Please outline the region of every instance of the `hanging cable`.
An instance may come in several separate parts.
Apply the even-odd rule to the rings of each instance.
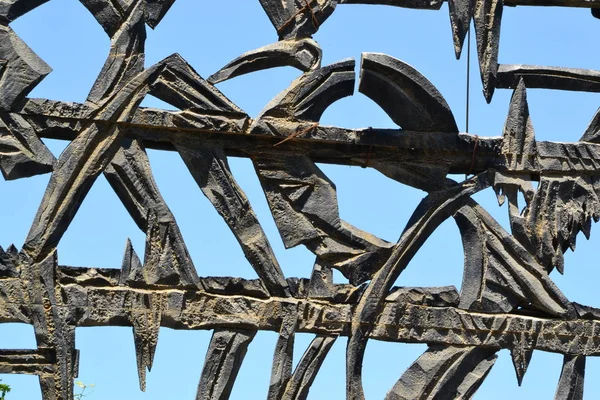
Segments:
[[[472,4],[471,0],[469,0],[469,5],[468,14],[469,22],[467,36],[467,55],[466,78],[466,99],[465,120],[466,118],[465,127],[466,133],[469,133],[469,118],[470,96],[470,76],[471,54],[471,28],[472,8]],[[465,176],[466,180],[471,173],[475,164],[475,160],[478,144],[478,136],[476,136],[471,164],[469,170]]]
[[[469,9],[468,14],[469,22],[467,36],[467,57],[466,80],[466,133],[470,132],[469,131],[469,117],[470,95],[470,75],[471,53],[471,24],[472,8],[471,1],[469,1]]]

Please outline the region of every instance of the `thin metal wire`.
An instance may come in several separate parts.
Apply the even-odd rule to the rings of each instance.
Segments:
[[[466,133],[469,133],[469,118],[470,96],[470,75],[471,53],[471,24],[472,8],[471,1],[469,1],[469,13],[468,11],[469,21],[467,37],[467,57],[466,80]]]

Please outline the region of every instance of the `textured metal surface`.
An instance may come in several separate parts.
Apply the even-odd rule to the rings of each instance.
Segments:
[[[268,399],[304,399],[337,336],[349,337],[346,358],[347,399],[363,399],[362,363],[368,339],[430,345],[389,391],[387,399],[470,399],[493,367],[498,350],[509,349],[520,383],[535,349],[565,355],[555,399],[582,399],[586,356],[600,356],[600,310],[569,301],[552,281],[549,271],[564,270],[563,252],[574,246],[579,231],[588,237],[592,221],[600,220],[600,114],[596,115],[578,143],[536,142],[527,102],[527,88],[600,92],[599,71],[497,63],[503,7],[520,5],[600,7],[597,0],[501,0],[448,1],[454,49],[459,58],[471,20],[475,26],[476,46],[485,98],[489,103],[496,89],[513,89],[504,131],[494,139],[459,133],[452,111],[439,91],[427,78],[403,61],[384,54],[363,53],[358,90],[373,100],[400,128],[355,130],[319,125],[323,112],[338,99],[353,95],[356,77],[353,59],[321,67],[322,50],[311,37],[337,8],[359,3],[438,10],[442,0],[259,0],[280,38],[276,43],[242,54],[205,80],[177,53],[148,68],[144,68],[145,29],[157,26],[175,0],[81,0],[111,39],[111,51],[84,104],[26,97],[51,69],[21,41],[9,24],[45,0],[0,0],[0,170],[7,181],[47,173],[52,175],[23,247],[0,249],[0,322],[21,322],[34,325],[37,350],[0,350],[0,373],[38,374],[44,400],[72,399],[79,353],[74,347],[77,326],[132,326],[141,390],[145,389],[146,373],[152,366],[160,328],[214,330],[198,386],[197,399],[227,399],[249,344],[259,330],[278,332]],[[178,152],[200,189],[231,230],[259,279],[199,277],[176,221],[154,180],[145,148]],[[146,239],[143,262],[128,240],[121,270],[60,266],[56,248],[98,175],[103,173]],[[315,163],[319,162],[374,168],[395,181],[427,192],[397,243],[389,243],[355,227],[340,218],[335,186]],[[457,221],[465,251],[463,284],[460,293],[453,287],[391,287],[426,239],[449,217]],[[285,277],[250,202],[230,171],[227,156],[247,157],[252,161],[285,247],[303,245],[316,256],[311,278]],[[212,85],[233,77],[279,66],[294,66],[303,73],[253,119]],[[499,201],[509,203],[510,233],[500,226],[471,196],[485,189],[496,191]],[[297,366],[293,368],[294,335],[299,332],[316,334]],[[71,142],[57,160],[39,138],[60,138]],[[168,111],[138,107],[146,95],[152,95],[179,109]],[[333,284],[332,269],[338,269],[350,283]],[[470,174],[462,183],[447,178],[447,174]],[[520,192],[527,204],[517,204]]]

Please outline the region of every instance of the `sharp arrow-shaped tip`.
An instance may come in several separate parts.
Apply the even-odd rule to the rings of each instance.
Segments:
[[[142,270],[143,266],[137,254],[133,248],[132,243],[128,237],[126,245],[125,253],[122,265],[121,272],[119,280],[119,285],[128,285],[132,282],[143,282],[143,277]]]
[[[507,164],[512,168],[520,168],[524,165],[527,166],[533,162],[533,158],[536,152],[536,145],[535,134],[528,107],[526,88],[523,79],[520,79],[518,84],[513,93],[509,107],[509,111],[505,125],[503,135],[501,152],[507,157]]]
[[[516,344],[511,350],[511,356],[513,364],[516,374],[519,386],[521,386],[524,376],[527,370],[533,353],[533,349],[524,346],[520,344]]]
[[[469,0],[448,0],[449,12],[456,58],[460,59],[461,54],[464,42],[470,27],[470,22],[472,15],[472,8]]]
[[[477,41],[477,48],[484,95],[488,103],[490,103],[495,89],[498,67],[498,58],[501,20],[502,16],[503,4],[502,0],[480,0],[474,3],[473,12],[473,16]]]
[[[134,341],[139,380],[141,390],[145,392],[146,384],[146,368],[149,372],[152,367],[157,345],[162,316],[162,296],[154,294],[148,294],[137,298],[138,302],[136,311],[132,311],[131,320],[133,328]]]

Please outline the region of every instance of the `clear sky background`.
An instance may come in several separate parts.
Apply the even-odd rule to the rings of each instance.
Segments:
[[[351,57],[359,60],[361,52],[383,52],[409,63],[429,78],[446,98],[462,132],[465,128],[466,49],[462,60],[455,61],[447,5],[438,11],[410,10],[385,6],[341,5],[314,37],[323,48],[324,65]],[[81,350],[79,380],[97,385],[88,399],[194,399],[211,332],[161,330],[153,370],[148,374],[146,394],[139,391],[132,328],[81,328],[77,330],[77,348]],[[205,78],[241,53],[274,42],[278,37],[257,0],[177,0],[155,31],[148,28],[147,67],[177,51]],[[55,70],[32,91],[31,96],[67,101],[84,101],[109,52],[109,38],[92,16],[77,0],[53,0],[12,23],[13,30]],[[594,19],[588,9],[505,7],[499,61],[503,63],[530,64],[600,69],[597,42],[600,20]],[[179,224],[200,276],[256,276],[225,223],[203,196],[177,154],[149,150],[149,155],[158,185]],[[120,268],[127,237],[142,257],[145,239],[105,180],[100,175],[58,248],[60,265]],[[361,229],[395,242],[424,193],[389,180],[374,170],[343,166],[322,165],[323,170],[337,185],[341,217]],[[531,89],[527,94],[537,140],[578,141],[599,105],[599,95]],[[507,350],[503,351],[475,399],[552,399],[562,367],[562,355],[536,351],[520,389]],[[431,236],[395,284],[405,286],[462,285],[463,253],[458,229],[451,218]],[[45,175],[11,182],[0,181],[0,246],[22,246],[50,176]],[[286,275],[309,277],[315,257],[303,247],[284,250],[250,160],[229,158],[234,175],[247,194],[265,230]],[[370,340],[363,367],[366,399],[382,399],[408,366],[426,349],[426,345],[387,343]],[[591,241],[581,238],[576,252],[566,254],[565,277],[553,272],[551,276],[570,300],[598,307],[598,252],[600,236],[593,227]],[[218,86],[222,92],[253,117],[301,72],[291,68],[281,68],[239,77]],[[232,393],[232,399],[265,399],[277,333],[260,331],[251,344]],[[506,117],[511,90],[497,90],[490,106],[483,100],[475,51],[473,46],[471,85],[470,133],[486,136],[500,136]],[[338,101],[325,112],[320,124],[347,127],[396,127],[386,114],[358,91],[355,96]],[[337,339],[311,389],[309,399],[344,399],[346,338]],[[36,348],[31,325],[5,324],[0,326],[0,348]],[[1,380],[13,387],[8,400],[35,400],[41,397],[36,376],[2,375]],[[600,398],[600,360],[587,358],[586,399]],[[498,206],[491,188],[475,197],[507,228],[507,208]],[[313,335],[297,334],[294,359],[298,361]],[[67,142],[46,140],[57,157]],[[150,97],[143,102],[144,106],[169,107]],[[336,273],[336,280],[343,283],[343,277]]]

